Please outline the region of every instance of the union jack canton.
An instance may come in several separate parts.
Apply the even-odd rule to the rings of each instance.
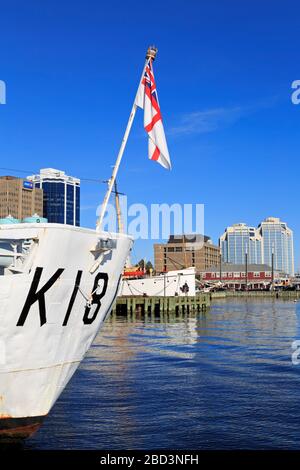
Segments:
[[[140,83],[135,102],[136,105],[144,110],[144,127],[148,135],[148,147],[149,159],[156,161],[162,165],[165,169],[171,169],[171,164],[163,126],[162,121],[162,117],[160,109],[156,87],[153,70],[152,59],[150,58],[146,64],[144,74]]]

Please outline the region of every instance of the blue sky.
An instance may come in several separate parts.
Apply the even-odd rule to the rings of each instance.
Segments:
[[[60,168],[78,177],[106,179],[114,162],[136,90],[147,46],[153,43],[159,47],[159,54],[154,66],[159,95],[173,168],[170,173],[147,159],[147,142],[142,123],[142,112],[138,113],[120,171],[119,186],[131,202],[152,203],[205,203],[205,231],[216,242],[226,226],[242,220],[254,226],[267,216],[278,216],[294,230],[297,268],[300,264],[299,172],[299,139],[300,107],[291,103],[291,82],[300,78],[299,50],[300,7],[298,1],[215,1],[167,0],[148,3],[129,1],[26,1],[13,0],[0,3],[0,79],[7,83],[7,104],[0,107],[0,166],[30,171],[49,166]],[[95,208],[102,200],[105,186],[82,182],[82,225],[94,226]],[[136,243],[135,258],[152,257],[152,241]]]

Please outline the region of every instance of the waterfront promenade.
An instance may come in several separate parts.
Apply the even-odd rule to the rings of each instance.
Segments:
[[[239,299],[248,298],[255,298],[259,299],[261,298],[278,299],[295,300],[300,299],[300,291],[295,291],[297,290],[291,291],[231,291],[227,291],[211,292],[210,297],[212,302],[214,299],[225,298],[241,298]]]

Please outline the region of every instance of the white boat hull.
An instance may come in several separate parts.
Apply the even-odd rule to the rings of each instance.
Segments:
[[[150,277],[144,277],[140,279],[128,279],[124,277],[121,284],[120,293],[121,296],[139,296],[141,295],[161,297],[168,296],[195,296],[196,292],[196,284],[195,280],[196,274],[196,269],[192,267],[179,270],[166,272],[167,273]],[[187,286],[185,291],[185,287]]]
[[[55,224],[22,224],[12,227],[0,227],[0,240],[4,238],[25,237],[34,240],[33,248],[20,268],[20,261],[16,262],[16,270],[6,270],[0,277],[0,435],[15,437],[26,437],[36,430],[42,420],[48,413],[77,368],[110,311],[117,293],[122,270],[132,245],[132,241],[129,237],[119,234],[109,236],[114,248],[105,251],[100,255],[92,249],[109,235],[91,230]]]

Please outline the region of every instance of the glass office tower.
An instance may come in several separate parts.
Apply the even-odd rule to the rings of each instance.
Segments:
[[[293,276],[294,274],[294,259],[293,236],[293,231],[287,227],[287,224],[278,218],[272,217],[267,217],[258,227],[258,231],[262,238],[263,242],[263,253],[264,263],[271,266],[272,262],[272,251],[274,254],[274,269]]]
[[[235,264],[245,264],[245,256],[248,252],[248,264],[262,264],[262,243],[261,236],[259,235],[254,227],[249,227],[244,223],[239,223],[226,228],[225,232],[220,238],[220,245],[223,262]]]
[[[235,264],[245,264],[245,254],[248,253],[248,264],[265,264],[272,267],[272,252],[273,254],[274,269],[290,276],[294,276],[294,259],[293,236],[292,230],[288,228],[286,223],[281,221],[279,218],[269,217],[260,223],[257,229],[250,227],[243,223],[235,224],[227,228],[219,239],[223,262]]]
[[[41,169],[39,175],[32,175],[27,178],[34,182],[35,187],[43,189],[43,205],[44,209],[43,216],[47,218],[49,222],[80,226],[80,180],[71,176],[67,176],[64,171],[57,170],[52,168],[47,168],[45,169]]]

